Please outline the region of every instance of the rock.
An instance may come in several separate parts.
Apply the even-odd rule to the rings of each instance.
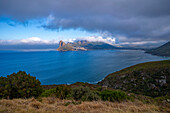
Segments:
[[[59,48],[66,45],[62,40],[59,42]]]
[[[156,88],[155,84],[150,84],[151,89],[152,89]]]
[[[165,83],[166,85],[166,79],[162,79],[160,80],[159,81],[159,82],[162,87]]]

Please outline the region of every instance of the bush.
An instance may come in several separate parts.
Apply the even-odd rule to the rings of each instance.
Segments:
[[[0,77],[0,98],[7,98],[8,94],[8,88],[6,87],[8,87],[7,83],[8,85],[8,81],[6,77]]]
[[[89,89],[91,88],[85,87],[75,87],[77,88],[73,88],[72,91],[72,95],[75,100],[80,100],[87,101],[85,100],[89,101],[96,100],[100,99],[100,98],[97,91],[93,91]]]
[[[92,91],[91,89],[88,93],[84,93],[86,94],[82,96],[82,100],[85,101],[95,101],[100,99],[99,94],[97,91]]]
[[[3,93],[0,96],[1,96],[0,98],[5,98],[9,97],[10,99],[15,98],[24,98],[35,97],[39,96],[42,92],[42,88],[40,84],[41,84],[39,80],[34,77],[30,76],[30,74],[26,74],[25,72],[21,71],[17,72],[19,73],[14,73],[10,75],[7,76],[7,78],[1,77],[0,80],[1,84],[2,82],[1,89]]]
[[[129,98],[125,92],[117,90],[105,90],[101,92],[100,93],[101,99],[105,101],[120,101],[124,100],[129,99]]]
[[[66,86],[62,85],[63,86],[57,86],[56,89],[56,97],[60,98],[61,99],[65,99],[71,92],[71,88],[70,88]]]
[[[41,95],[43,97],[47,97],[51,96],[56,95],[56,88],[52,89],[49,89],[44,91]]]
[[[56,88],[52,89],[45,90],[41,95],[43,97],[45,97],[54,96],[58,98],[63,99],[67,98],[69,95],[70,93],[71,95],[71,88],[70,88],[66,86],[62,85],[63,86],[57,86]]]

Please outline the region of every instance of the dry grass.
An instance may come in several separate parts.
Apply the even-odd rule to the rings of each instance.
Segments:
[[[120,103],[116,102],[106,102],[100,101],[86,102],[82,102],[78,104],[73,103],[71,100],[63,100],[57,99],[53,97],[49,97],[47,98],[43,98],[38,100],[33,98],[31,99],[18,99],[8,100],[4,99],[0,100],[0,113],[55,113],[53,112],[60,113],[103,113],[146,113],[155,113],[166,112],[170,112],[170,109],[168,108],[164,109],[164,112],[160,107],[153,104],[143,104],[143,103],[139,101],[131,102],[124,102]]]

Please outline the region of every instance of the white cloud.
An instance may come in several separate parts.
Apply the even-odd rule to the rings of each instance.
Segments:
[[[72,38],[74,39],[63,39],[63,41],[67,43],[68,42],[72,42],[76,41],[76,38]]]
[[[55,44],[59,42],[56,40],[50,40],[52,41],[48,40],[44,40],[38,37],[30,37],[30,38],[18,40],[0,40],[0,44],[3,45],[10,45],[25,44]]]
[[[160,41],[139,41],[131,42],[130,40],[128,41],[124,41],[128,38],[122,36],[118,36],[114,37],[110,36],[106,37],[107,36],[90,36],[88,37],[82,37],[75,39],[77,38],[67,39],[62,39],[65,43],[69,42],[73,42],[79,40],[86,40],[92,42],[104,42],[115,46],[130,47],[138,46],[143,47],[145,46],[150,47],[148,46],[152,47],[152,46],[154,47],[159,46],[167,41],[164,40]],[[38,37],[31,37],[29,38],[17,40],[0,40],[0,45],[15,45],[26,44],[31,45],[32,43],[32,45],[36,44],[38,45],[42,44],[47,45],[54,44],[58,44],[60,40],[45,40]],[[117,40],[121,40],[118,44],[118,41]]]
[[[38,37],[31,37],[29,38],[17,40],[0,40],[0,44],[3,45],[10,45],[25,44],[56,44],[61,40],[45,40]],[[67,43],[68,42],[73,42],[77,40],[85,40],[93,42],[104,42],[110,44],[115,44],[115,38],[110,37],[104,38],[101,36],[93,36],[91,37],[83,37],[79,38],[75,39],[77,38],[69,39],[63,39],[63,41]]]
[[[128,42],[120,43],[120,45],[138,45],[151,44],[155,44],[163,42],[166,42],[164,41],[142,41],[138,42]]]
[[[116,42],[116,38],[112,37],[107,37],[105,38],[101,36],[93,36],[89,37],[85,37],[77,38],[81,40],[86,40],[92,42],[104,42],[110,44],[115,44]]]

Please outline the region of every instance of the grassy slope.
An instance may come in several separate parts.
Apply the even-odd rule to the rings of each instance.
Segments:
[[[150,53],[154,55],[165,56],[170,56],[170,42],[167,43],[157,48],[146,51],[148,53]]]
[[[109,88],[120,89],[126,91],[135,93],[142,94],[155,97],[156,96],[161,96],[165,95],[170,94],[170,60],[167,60],[163,61],[149,62],[135,65],[124,69],[114,73],[110,74],[102,81],[98,83],[99,85],[106,86],[111,87]]]
[[[140,113],[154,113],[169,112],[170,110],[168,107],[166,108],[152,104],[149,103],[145,104],[144,103],[140,101],[128,102],[120,102],[122,103],[114,102],[95,101],[91,102],[78,102],[70,100],[62,100],[52,97],[47,97],[49,98],[33,99],[35,98],[29,99],[20,99],[6,100],[4,99],[0,100],[0,112],[3,113],[47,113],[71,113],[107,113],[135,113],[133,112]]]

